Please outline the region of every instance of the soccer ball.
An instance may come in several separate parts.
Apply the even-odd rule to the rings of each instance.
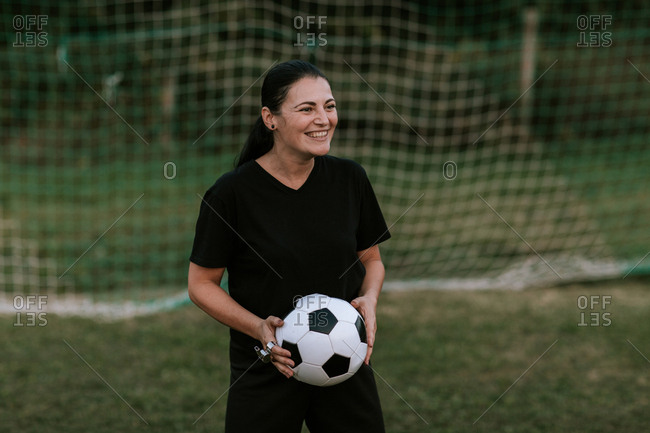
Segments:
[[[344,300],[320,294],[313,294],[299,299],[295,303],[295,309],[285,317],[283,326],[276,329],[276,338],[280,346],[290,351],[295,365],[293,369],[295,379],[315,386],[331,386],[342,382],[354,375],[364,361],[367,351],[367,345],[365,324],[362,317],[352,305]]]

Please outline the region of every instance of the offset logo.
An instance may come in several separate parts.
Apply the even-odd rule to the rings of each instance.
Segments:
[[[327,45],[326,33],[322,31],[327,21],[327,16],[308,16],[304,17],[299,15],[294,17],[293,24],[294,29],[297,30],[296,35],[296,39],[294,46],[300,47],[305,46],[311,47],[318,46],[323,46]]]
[[[46,326],[48,322],[47,318],[47,314],[44,310],[45,306],[47,303],[47,295],[19,295],[14,297],[13,304],[14,308],[16,311],[16,319],[13,325],[15,327],[41,327]]]
[[[612,32],[607,30],[612,24],[612,15],[580,15],[577,19],[577,28],[579,31],[579,42],[577,43],[577,47],[610,47],[612,44]]]
[[[43,30],[47,24],[48,20],[48,15],[16,15],[13,19],[13,27],[15,31],[15,39],[12,47],[45,47],[48,43],[48,33]]]
[[[588,296],[582,295],[577,298],[577,305],[580,312],[580,319],[578,323],[578,327],[607,327],[611,325],[612,321],[610,312],[606,311],[612,303],[612,295],[592,295]]]

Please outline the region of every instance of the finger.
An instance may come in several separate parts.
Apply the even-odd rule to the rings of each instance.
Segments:
[[[291,370],[286,371],[281,368],[282,367],[278,367],[277,370],[284,376],[288,379],[289,379],[292,377],[293,373]]]
[[[285,377],[290,378],[294,375],[294,373],[292,369],[286,365],[280,362],[276,361],[272,361],[273,364],[279,372],[285,376]]]
[[[284,322],[280,318],[273,316],[268,316],[262,323],[262,327],[261,331],[262,335],[262,339],[260,341],[264,340],[263,343],[267,343],[270,341],[276,342],[275,333],[276,328],[282,326]]]
[[[295,365],[295,363],[291,358],[277,355],[273,354],[272,361],[285,365],[290,368],[293,368]]]
[[[376,332],[376,326],[375,322],[369,321],[366,325],[366,337],[368,345],[372,347],[374,344]]]
[[[283,324],[284,323],[282,319],[278,317],[274,316],[270,316],[266,319],[273,328],[281,327]]]
[[[361,303],[356,299],[351,302],[351,304],[358,312],[362,317],[367,327],[374,320],[374,315],[371,316],[372,311],[366,311],[369,309],[364,308],[363,304]]]
[[[278,345],[277,345],[272,348],[271,353],[275,356],[279,356],[287,358],[291,358],[291,352],[286,349],[285,349]]]
[[[369,345],[367,351],[366,358],[365,356],[364,363],[367,365],[369,365],[370,358],[373,350],[373,347]]]
[[[291,352],[286,349],[285,349],[278,345],[276,345],[271,349],[271,353],[273,357],[273,359],[282,359],[291,360],[293,365],[293,361],[291,359]]]
[[[295,366],[295,362],[291,359],[291,352],[285,349],[278,345],[274,341],[274,344],[270,350],[271,356],[271,360],[277,361],[290,367]]]
[[[368,365],[372,353],[375,341],[376,333],[376,323],[375,319],[370,321],[366,322],[366,341],[368,347],[366,357],[364,361]]]

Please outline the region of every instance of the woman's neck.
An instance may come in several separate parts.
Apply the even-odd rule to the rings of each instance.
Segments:
[[[302,159],[278,153],[275,149],[271,150],[256,160],[257,163],[279,181],[285,185],[293,189],[298,189],[306,182],[314,166],[314,158]]]

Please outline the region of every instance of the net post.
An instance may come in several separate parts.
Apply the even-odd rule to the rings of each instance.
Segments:
[[[521,99],[521,130],[524,143],[528,141],[532,115],[533,93],[532,89],[528,90],[533,85],[534,79],[537,45],[537,31],[539,19],[538,10],[532,6],[525,9],[523,15],[523,31],[521,61],[520,92],[523,95]]]

